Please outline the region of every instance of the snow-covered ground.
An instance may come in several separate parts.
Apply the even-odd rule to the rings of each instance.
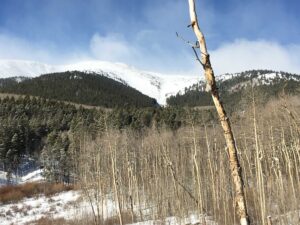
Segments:
[[[155,225],[159,224],[172,225],[195,225],[204,224],[201,217],[200,217],[195,214],[191,214],[189,217],[181,219],[182,218],[174,217],[168,217],[163,220],[151,220],[135,223],[130,225]],[[207,225],[217,225],[217,223],[213,221],[208,218],[206,218],[205,223]]]
[[[17,203],[0,205],[0,217],[1,225],[9,225],[13,224],[16,225],[35,224],[32,222],[44,217],[55,219],[62,218],[66,220],[74,219],[78,219],[87,215],[91,215],[92,211],[89,202],[82,200],[80,191],[68,191],[50,197],[40,196],[38,197],[25,199]],[[173,225],[190,224],[192,225],[197,224],[201,224],[202,218],[192,213],[189,217],[181,219],[176,217],[169,217],[163,220],[149,220],[132,224],[133,225],[154,225],[158,224]],[[105,207],[103,211],[101,210],[104,214],[103,217],[106,218],[117,215],[117,210],[115,202],[109,199],[104,202]],[[209,218],[206,216],[206,225],[218,225]]]
[[[25,199],[17,203],[14,203],[2,205],[0,203],[0,217],[1,225],[9,225],[13,224],[18,225],[22,225],[27,223],[33,221],[37,220],[43,217],[58,218],[64,218],[67,220],[73,217],[76,213],[77,208],[76,205],[76,201],[80,196],[79,192],[75,191],[69,191],[67,192],[63,192],[54,196],[48,198],[44,196],[40,196],[38,197]]]
[[[43,195],[38,195],[34,197],[22,199],[21,201],[15,203],[1,204],[0,202],[0,225],[23,225],[34,224],[34,222],[42,218],[57,219],[62,218],[66,220],[86,218],[87,216],[92,216],[93,211],[91,206],[92,204],[95,210],[98,202],[91,202],[85,198],[81,191],[75,190],[63,192],[50,197],[47,197]],[[148,220],[148,219],[152,217],[152,211],[149,211],[149,205],[133,206],[136,212],[142,212],[143,210],[144,218],[148,218],[145,222],[139,222],[131,225],[152,225],[161,224],[170,225],[193,224],[198,224],[201,219],[197,215],[193,214],[187,218],[181,219],[174,217],[169,217],[162,221],[160,220]],[[107,219],[118,214],[118,207],[116,203],[113,199],[113,194],[105,195],[101,203],[101,208],[100,210],[102,218]],[[19,184],[36,181],[41,181],[44,179],[42,175],[43,171],[40,169],[32,170],[31,167],[30,172],[26,173],[22,170],[23,176],[13,176],[13,180],[14,184]],[[6,183],[6,173],[0,170],[0,181],[3,181],[4,186]],[[208,219],[207,221],[207,225],[217,225]],[[28,158],[24,164],[28,164]],[[94,196],[91,191],[90,196]]]
[[[34,182],[40,181],[44,180],[43,174],[43,170],[42,169],[38,169],[38,170],[33,171],[21,177],[20,178],[19,183]]]

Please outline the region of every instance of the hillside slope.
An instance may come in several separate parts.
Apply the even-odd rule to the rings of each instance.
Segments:
[[[148,107],[157,105],[156,100],[141,93],[133,88],[102,75],[97,74],[74,71],[72,72],[55,73],[29,79],[21,77],[13,78],[0,79],[0,92],[5,93],[9,93],[27,95],[37,96],[45,98],[66,101],[94,106],[101,106],[109,108],[128,106],[126,105],[137,107]]]
[[[9,77],[35,77],[44,74],[72,71],[77,71],[100,74],[121,82],[138,90],[142,93],[156,99],[159,104],[166,104],[166,98],[177,93],[179,91],[183,91],[184,88],[196,83],[200,80],[200,76],[174,75],[169,75],[151,72],[143,71],[137,69],[121,63],[115,63],[99,61],[87,61],[66,65],[50,65],[32,61],[10,60],[0,60],[0,77],[6,78]]]
[[[252,70],[240,73],[232,74],[227,74],[216,76],[220,94],[222,99],[230,110],[235,110],[238,105],[247,105],[252,95],[252,89],[257,102],[265,103],[270,99],[279,97],[284,94],[295,95],[300,95],[300,75],[283,72],[278,72],[267,70]],[[185,89],[183,93],[180,92],[175,95],[168,98],[167,101],[168,105],[175,106],[205,106],[213,104],[209,93],[205,91],[205,82],[201,81]]]

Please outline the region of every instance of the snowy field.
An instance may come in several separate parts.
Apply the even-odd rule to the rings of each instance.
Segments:
[[[91,202],[82,197],[81,191],[67,191],[48,197],[41,195],[35,196],[37,197],[26,198],[16,203],[0,204],[0,225],[34,225],[34,222],[42,218],[57,219],[62,218],[66,220],[75,219],[79,220],[88,216],[92,216]],[[200,224],[201,220],[202,219],[193,214],[187,218],[180,219],[175,217],[169,217],[162,221],[160,220],[149,220],[132,224],[133,225],[155,225],[159,224],[172,225],[190,224],[188,225]],[[100,209],[101,215],[104,219],[107,219],[118,214],[117,205],[110,194],[103,199],[103,208]],[[42,179],[41,171],[35,171],[20,178],[18,183],[25,183],[29,181],[38,180]],[[208,218],[206,218],[206,225],[218,225]],[[152,215],[147,215],[151,212],[143,211],[144,218],[152,218]],[[139,210],[139,206],[135,206],[135,211]],[[96,207],[94,202],[92,204]]]
[[[81,220],[79,219],[92,215],[92,210],[91,203],[82,197],[81,191],[67,191],[48,197],[41,195],[29,198],[25,198],[18,202],[14,203],[2,204],[0,202],[0,225],[34,225],[34,222],[42,218],[57,219],[62,218],[66,220],[75,219]],[[13,174],[11,183],[16,185],[31,182],[42,182],[44,179],[43,174],[43,170],[39,168],[32,159],[25,158],[18,171],[18,175]],[[193,214],[187,218],[180,219],[175,217],[169,217],[162,221],[158,220],[152,220],[152,213],[148,210],[143,210],[144,218],[148,218],[147,221],[139,222],[131,225],[150,225],[163,224],[168,225],[195,224],[199,224],[202,219]],[[107,219],[118,214],[117,205],[113,199],[112,195],[106,195],[103,200],[103,206],[100,211],[102,218]],[[3,186],[7,184],[6,176],[6,172],[0,170],[0,186]],[[136,212],[142,210],[139,208],[148,208],[145,206],[134,206]],[[216,225],[208,217],[206,225]],[[93,202],[93,206],[96,208],[97,203]]]
[[[79,192],[73,191],[67,191],[48,198],[44,196],[40,196],[35,198],[28,198],[16,203],[0,205],[0,217],[1,225],[12,225],[10,224],[19,225],[29,224],[28,223],[39,219],[43,217],[58,218],[62,218],[69,219],[76,214],[76,201],[80,196]]]
[[[40,196],[35,198],[31,198],[25,199],[17,203],[2,205],[0,205],[0,217],[1,225],[23,225],[34,224],[34,221],[38,220],[43,217],[55,219],[62,218],[66,220],[83,217],[91,214],[91,209],[88,202],[84,201],[80,198],[80,192],[76,191],[67,191],[48,198],[44,196]],[[169,217],[162,221],[160,220],[150,220],[131,224],[134,225],[155,225],[159,224],[172,225],[190,224],[188,225],[201,224],[201,219],[197,215],[193,214],[183,220],[176,217]],[[107,208],[104,211],[107,217],[117,215],[116,204],[112,201],[108,200]],[[206,225],[218,225],[207,217],[206,220]]]
[[[0,225],[34,225],[34,222],[42,218],[57,219],[62,218],[66,220],[86,218],[88,216],[92,219],[92,210],[89,202],[83,199],[80,191],[66,191],[50,197],[46,197],[42,195],[36,197],[23,199],[22,201],[16,203],[4,204],[0,204]],[[203,225],[203,217],[198,216],[196,213],[191,213],[188,217],[184,218],[172,217],[168,217],[162,220],[156,220],[148,219],[145,221],[135,223],[130,225]],[[290,212],[284,215],[279,215],[272,217],[274,224],[297,225],[293,222],[298,220],[300,214],[299,210],[298,211]],[[106,219],[117,215],[117,204],[109,196],[104,202],[104,208],[100,210],[104,219]],[[205,220],[205,225],[219,225],[206,215]],[[151,215],[144,217],[145,218],[151,218]],[[136,210],[138,210],[138,206],[136,206]]]

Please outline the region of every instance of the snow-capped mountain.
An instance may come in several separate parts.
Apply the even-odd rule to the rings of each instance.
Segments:
[[[90,73],[98,73],[106,76],[128,85],[136,89],[144,94],[156,99],[161,104],[166,104],[166,98],[179,92],[184,90],[185,87],[188,87],[195,83],[199,82],[201,80],[200,76],[178,75],[169,75],[151,72],[142,71],[122,63],[115,63],[100,61],[88,61],[65,65],[50,65],[31,61],[9,60],[0,60],[0,77],[4,78],[9,77],[18,77],[22,76],[29,77],[35,77],[44,74],[57,72],[74,71],[78,71]]]
[[[228,73],[222,74],[217,76],[217,81],[222,82],[234,79],[241,77],[245,80],[251,80],[255,83],[270,84],[274,81],[277,80],[291,80],[300,81],[300,75],[291,73],[274,71],[268,70],[249,70],[251,71],[247,71],[239,73],[234,73],[230,74]]]
[[[286,73],[288,72],[282,72],[267,70],[250,70],[238,73],[233,73],[229,74],[229,73],[218,75],[217,74],[216,79],[220,86],[225,87],[227,91],[237,91],[248,86],[272,85],[283,82],[290,81],[300,82],[300,75],[296,74]],[[205,88],[205,80],[200,80],[198,84],[194,84],[187,89],[194,90],[198,89],[203,91]]]
[[[36,77],[40,75],[57,72],[74,71],[79,71],[89,73],[94,73],[101,74],[132,87],[146,95],[156,99],[159,104],[166,104],[166,100],[170,95],[175,95],[179,92],[183,93],[185,89],[200,82],[204,87],[205,83],[202,75],[192,75],[164,74],[139,70],[135,68],[122,63],[116,63],[101,61],[86,61],[73,64],[61,65],[51,65],[33,61],[11,60],[0,60],[0,78],[15,77],[19,80],[25,79],[21,77]],[[291,74],[283,72],[276,72],[268,70],[254,70],[240,73],[228,74],[223,74],[216,77],[217,81],[221,83],[226,83],[230,82],[230,89],[236,89],[236,87],[243,87],[251,83],[255,85],[259,85],[264,84],[268,85],[283,80],[291,80],[300,81],[300,76],[296,74]]]
[[[277,85],[281,83],[282,84],[287,82],[288,81],[300,82],[300,75],[296,74],[293,74],[285,72],[279,72],[268,70],[250,70],[252,71],[247,71],[239,73],[229,74],[224,74],[217,77],[218,81],[222,87],[223,86],[228,91],[235,92],[247,87],[252,86],[258,86],[265,85],[269,86],[277,84]]]

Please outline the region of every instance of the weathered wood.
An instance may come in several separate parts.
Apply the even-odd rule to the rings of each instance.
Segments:
[[[235,189],[235,198],[238,210],[238,214],[240,218],[240,225],[249,225],[249,219],[246,204],[244,192],[244,185],[241,173],[241,167],[238,158],[237,154],[237,150],[234,138],[229,119],[226,114],[225,110],[219,96],[214,74],[213,69],[211,65],[210,58],[207,49],[205,38],[199,27],[195,4],[194,0],[189,0],[189,9],[191,22],[191,26],[198,40],[201,57],[201,63],[204,69],[207,85],[207,89],[211,92],[213,101],[215,106],[223,129],[227,147],[229,159],[231,174],[233,181]]]

